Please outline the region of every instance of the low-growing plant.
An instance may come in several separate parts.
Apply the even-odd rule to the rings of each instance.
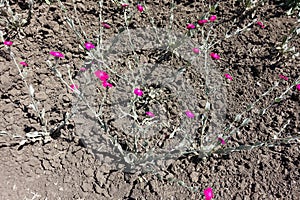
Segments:
[[[276,2],[281,6],[285,7],[288,11],[287,14],[290,15],[296,11],[299,11],[300,9],[300,2],[297,0],[277,0]],[[299,12],[298,15],[300,14]]]
[[[286,143],[299,140],[299,136],[281,138],[280,134],[286,125],[268,141],[259,141],[250,145],[226,146],[231,137],[256,118],[266,113],[271,106],[283,101],[292,89],[300,90],[300,81],[299,77],[279,95],[262,108],[257,108],[257,104],[269,95],[278,86],[277,82],[256,100],[248,105],[244,112],[237,114],[232,123],[225,124],[226,108],[226,91],[225,82],[230,83],[236,79],[229,73],[221,74],[215,62],[222,62],[222,55],[213,48],[222,41],[247,31],[254,25],[259,25],[263,30],[264,24],[256,19],[243,27],[226,33],[222,38],[218,38],[215,32],[219,16],[208,13],[203,14],[202,18],[192,20],[187,22],[184,35],[173,31],[173,27],[175,2],[171,2],[169,22],[162,30],[155,26],[155,22],[145,2],[140,2],[137,6],[127,3],[115,2],[124,15],[124,25],[117,35],[106,41],[103,40],[104,31],[112,26],[104,22],[102,14],[103,1],[99,0],[99,31],[96,38],[87,35],[78,18],[78,28],[68,14],[67,9],[61,1],[57,1],[65,14],[66,21],[71,29],[77,36],[80,46],[87,54],[84,65],[79,67],[79,75],[75,78],[70,66],[68,65],[68,74],[64,75],[59,69],[60,61],[65,57],[62,52],[53,51],[49,52],[53,57],[46,62],[58,80],[68,87],[74,95],[73,108],[55,130],[48,130],[44,109],[40,109],[35,99],[34,90],[26,78],[26,74],[20,69],[19,64],[26,65],[25,61],[18,63],[10,47],[13,43],[3,37],[3,31],[0,37],[10,54],[28,91],[32,103],[30,107],[35,111],[43,128],[44,133],[30,133],[19,145],[23,145],[29,140],[47,137],[54,134],[67,124],[70,119],[75,119],[79,137],[83,137],[92,148],[96,155],[115,165],[115,168],[131,171],[138,170],[149,171],[155,174],[157,170],[166,169],[169,164],[180,156],[195,155],[203,159],[214,154],[225,154],[235,151],[263,146],[271,146],[281,142]],[[130,29],[130,23],[136,13],[148,17],[150,23],[153,27],[145,29]],[[291,50],[287,46],[289,40],[298,33],[298,29],[294,29],[284,42],[281,49],[285,53]],[[207,188],[203,192],[207,199],[214,198],[212,188]],[[173,180],[184,187],[191,188],[181,181]],[[187,72],[195,75],[195,81],[188,77]],[[146,62],[142,61],[144,54],[151,58]],[[200,45],[194,41],[196,37],[201,39]],[[247,5],[255,1],[242,1]],[[210,11],[215,11],[216,6],[212,6]],[[77,15],[75,4],[73,13]],[[251,113],[256,108],[259,112]],[[192,188],[195,192],[200,188]],[[281,75],[282,79],[288,78]],[[10,24],[10,20],[4,23]]]
[[[22,27],[26,26],[28,24],[32,14],[32,9],[33,1],[31,0],[27,2],[29,8],[28,11],[27,15],[17,13],[12,10],[10,6],[9,1],[5,0],[2,0],[0,3],[0,26],[4,28],[5,26],[5,28],[10,31],[6,34],[9,35],[11,36],[9,37],[13,37],[14,34],[18,34],[19,39],[20,38],[24,38],[25,37],[24,34]]]

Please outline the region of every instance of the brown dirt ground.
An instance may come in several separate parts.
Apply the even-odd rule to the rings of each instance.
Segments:
[[[215,199],[300,199],[299,143],[279,144],[274,147],[263,147],[210,157],[206,160],[191,158],[180,158],[166,169],[157,174],[127,173],[115,170],[95,157],[89,148],[84,148],[79,136],[71,137],[72,134],[76,135],[74,122],[63,128],[60,134],[48,143],[36,142],[29,143],[18,149],[18,143],[25,134],[29,132],[42,130],[37,118],[29,107],[30,101],[27,91],[7,50],[1,44],[0,49],[1,80],[0,87],[1,95],[0,130],[9,134],[0,134],[0,199],[164,199],[204,199],[202,192],[205,187],[213,187]],[[275,48],[296,24],[296,16],[287,16],[284,9],[271,1],[246,12],[239,2],[223,1],[212,14],[218,15],[218,24],[215,30],[218,39],[232,26],[232,31],[251,22],[254,16],[264,22],[267,28],[263,29],[253,24],[251,30],[228,39],[221,40],[214,50],[222,56],[222,60],[215,62],[222,72],[231,74],[235,80],[226,84],[228,94],[227,120],[232,121],[235,115],[243,111],[248,103],[254,101],[278,80],[280,86],[259,104],[260,108],[266,106],[299,76],[299,57],[292,58],[291,54],[280,55]],[[33,12],[28,24],[21,28],[24,38],[19,37],[16,30],[1,27],[6,33],[5,38],[14,41],[12,49],[18,60],[26,60],[29,66],[27,79],[36,90],[36,97],[44,107],[50,128],[55,128],[63,119],[64,113],[72,108],[72,94],[55,77],[45,62],[51,50],[63,52],[66,56],[60,68],[65,75],[68,71],[63,66],[69,62],[73,71],[78,71],[84,60],[85,54],[78,46],[78,42],[74,33],[66,24],[63,13],[56,2],[49,6],[43,2],[33,4]],[[300,132],[299,119],[299,92],[294,87],[288,94],[285,100],[272,106],[264,115],[256,118],[238,134],[233,136],[231,142],[240,145],[269,140],[276,133],[290,120],[282,133],[282,137],[296,136]],[[175,1],[177,5],[174,11],[174,30],[185,33],[186,21],[194,21],[209,11],[209,2],[187,1]],[[165,27],[168,23],[169,1],[155,1],[147,4],[147,14],[135,13],[130,28],[145,27],[150,24],[148,16],[152,16],[157,27]],[[76,1],[79,18],[88,35],[94,35],[93,31],[97,31],[99,7],[96,1]],[[111,1],[105,1],[102,12],[105,21],[111,25],[112,29],[105,29],[104,40],[117,33],[119,28],[123,25],[122,10]],[[15,12],[27,16],[28,4],[23,1],[9,1]],[[299,36],[288,44],[299,50]],[[278,79],[279,73],[289,77],[288,82]],[[72,4],[68,0],[65,4],[68,10],[72,10]],[[200,187],[197,191],[191,191],[188,187]],[[187,187],[180,185],[178,181],[183,181]],[[73,12],[72,18],[77,19]]]

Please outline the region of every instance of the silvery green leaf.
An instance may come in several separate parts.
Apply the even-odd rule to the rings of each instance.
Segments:
[[[14,16],[14,14],[10,7],[8,9],[8,13],[13,16]]]
[[[37,137],[42,136],[42,134],[38,132],[29,132],[31,133],[26,133],[26,137],[31,138],[33,138]]]
[[[185,186],[185,183],[182,181],[178,181],[178,184],[182,186]]]
[[[293,11],[292,13],[293,8],[290,8],[286,13],[288,14],[286,15],[290,15],[288,16],[292,15]]]
[[[186,69],[185,67],[180,67],[182,68],[178,69],[178,73],[183,73],[187,70]]]
[[[207,100],[205,107],[205,110],[208,111],[210,110],[210,104]]]
[[[27,23],[27,20],[26,19],[22,19],[20,23],[21,25],[22,26]]]
[[[19,142],[19,145],[22,146],[27,142],[27,140],[23,140]]]
[[[239,115],[236,115],[235,120],[233,121],[238,122],[241,120],[241,114],[237,114]]]
[[[245,126],[249,123],[250,119],[249,118],[245,118],[247,119],[244,119],[241,125],[241,127]]]
[[[81,93],[77,88],[73,91],[78,95],[82,94]]]
[[[78,44],[78,46],[81,50],[85,50],[83,46],[80,44]]]
[[[61,73],[57,70],[55,70],[56,74],[56,76],[60,77],[61,78],[62,77]]]
[[[253,105],[251,104],[247,106],[247,111],[251,110],[253,107]]]
[[[130,160],[129,155],[126,155],[124,158],[125,162],[129,164],[132,164],[132,160]]]
[[[34,97],[34,89],[31,84],[30,86],[29,84],[29,93],[31,97]]]
[[[25,78],[26,78],[26,77],[28,73],[25,71],[23,72],[22,73]]]
[[[46,63],[48,66],[52,68],[52,66],[53,66],[51,61],[49,60],[47,60]]]
[[[261,87],[261,85],[258,81],[256,84],[260,87]],[[261,95],[264,96],[264,95],[265,94]]]
[[[43,108],[41,112],[41,118],[44,119],[45,113],[45,109]]]
[[[260,115],[264,115],[266,111],[266,109],[262,109],[260,112]]]
[[[134,161],[138,159],[137,158],[135,154],[131,153],[127,154],[124,158],[125,162],[126,162],[130,164],[134,164]]]
[[[33,104],[29,104],[28,107],[31,108],[36,111],[35,106]]]
[[[120,144],[116,144],[119,151],[122,155],[124,155],[123,150]]]
[[[276,99],[275,97],[275,102],[278,103],[282,100],[282,97],[277,97]]]

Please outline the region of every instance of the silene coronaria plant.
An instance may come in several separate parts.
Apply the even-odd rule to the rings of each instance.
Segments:
[[[132,126],[137,129],[151,131],[151,128],[144,126],[146,124],[154,124],[163,127],[158,121],[150,121],[159,118],[158,114],[149,108],[148,102],[160,102],[155,97],[163,95],[156,95],[148,91],[146,87],[138,85],[140,87],[132,86],[130,93],[132,98],[134,99],[134,104],[131,105],[130,111],[135,112],[134,114],[141,113],[144,117],[139,119],[142,123]],[[123,86],[115,84],[112,77],[116,76],[126,79],[117,73],[113,69],[106,67],[106,69],[104,64],[92,73],[98,80],[104,88],[112,88],[112,89]],[[182,26],[189,32],[204,30],[205,26],[210,25],[213,27],[217,24],[221,17],[212,14],[209,18],[195,19],[194,23],[193,21]],[[188,49],[196,56],[200,56],[201,54],[205,54],[214,62],[221,62],[225,55],[216,53],[217,51],[213,51],[213,45],[209,46],[209,41],[204,40],[202,46]],[[187,108],[184,110],[180,110],[178,115],[184,116],[184,120],[191,121],[201,119],[200,121],[195,122],[203,125],[204,128],[199,132],[204,133],[209,117],[205,113],[200,115],[192,108]],[[213,151],[215,146],[221,145],[226,146],[228,138],[240,128],[244,126],[248,123],[249,119],[245,118],[239,127],[230,131],[229,135],[216,135],[212,136],[215,142],[210,150]],[[124,161],[133,165],[133,161],[124,153],[125,151],[119,143],[115,136],[109,139],[113,141],[114,147],[119,150],[120,155],[124,156]],[[71,84],[64,80],[60,72],[53,66],[54,70],[64,84],[68,86],[68,90],[72,92],[78,91],[81,86],[71,81]],[[43,112],[40,112],[34,98],[34,92],[33,88],[26,83],[31,95],[34,108],[40,118],[43,118]],[[140,4],[139,2],[134,10],[142,15],[147,15],[148,10],[145,4]],[[221,76],[229,84],[234,82],[237,78],[234,73],[226,73]],[[214,198],[213,188],[209,187],[203,190],[203,192],[206,200],[210,200]],[[84,45],[88,53],[93,53],[96,46],[91,42],[86,41]],[[57,61],[65,57],[64,54],[58,51],[50,51],[50,53]],[[300,82],[298,78],[289,89],[285,90],[284,94],[293,89],[300,91]],[[160,135],[166,135],[164,139],[168,138],[172,139],[176,135],[175,130],[171,133],[165,133]],[[109,29],[114,25],[101,21],[101,26],[105,29]],[[130,10],[131,5],[127,3],[122,3],[121,6],[124,11]],[[14,43],[8,40],[4,40],[3,43],[9,49]],[[263,29],[266,27],[264,23],[260,21],[256,21],[256,25]],[[284,81],[290,81],[287,76],[280,74],[278,77]],[[86,66],[78,68],[80,72],[84,73],[89,70]],[[104,128],[105,126],[98,114],[94,109],[93,112],[101,122]],[[133,116],[133,114],[119,110],[124,116]],[[142,145],[143,149],[147,149],[148,141],[143,141]],[[24,67],[28,66],[27,62],[23,61],[18,63]],[[211,106],[208,101],[206,103],[205,110],[209,110]],[[235,122],[241,121],[241,116],[237,115]],[[141,112],[135,111],[139,107],[145,109]],[[170,124],[166,123],[163,125],[170,129]],[[130,153],[130,157],[136,157],[136,154]],[[136,140],[133,148],[136,148],[138,142]],[[282,99],[282,95],[276,99]],[[207,64],[208,60],[205,60],[205,64]],[[138,134],[134,134],[136,139]],[[183,139],[190,139],[187,137]],[[58,61],[54,64],[57,65]],[[179,129],[185,126],[183,125]]]

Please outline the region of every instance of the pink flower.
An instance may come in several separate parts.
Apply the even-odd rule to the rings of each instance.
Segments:
[[[104,28],[109,29],[112,27],[108,24],[103,22],[102,25]]]
[[[224,139],[220,137],[217,139],[222,143],[220,144],[225,145],[226,143]]]
[[[141,89],[137,88],[134,89],[134,94],[136,94],[138,96],[142,96],[143,95],[143,91]]]
[[[109,76],[105,71],[98,70],[93,73],[97,76],[95,77],[97,77],[102,81],[108,81],[106,80],[110,77]]]
[[[217,60],[221,59],[220,58],[220,57],[217,53],[211,52],[213,53],[210,53],[211,58]]]
[[[3,45],[10,46],[14,43],[11,41],[4,41],[3,43],[5,44]]]
[[[300,84],[297,84],[296,87],[297,90],[300,91]]]
[[[21,65],[25,67],[26,66],[27,66],[29,65],[25,62],[24,61],[20,62]]]
[[[95,48],[95,47],[92,43],[88,42],[87,42],[84,44],[87,50],[89,50]]]
[[[70,87],[72,92],[76,89],[80,88],[77,86],[79,85],[73,84],[71,84]]]
[[[195,29],[195,25],[191,23],[189,24],[187,24],[187,29],[191,30],[189,29]]]
[[[280,78],[285,80],[288,81],[288,77],[285,76],[280,74],[279,76]]]
[[[208,19],[212,22],[213,22],[218,18],[214,15],[213,15]]]
[[[199,54],[200,52],[201,51],[197,48],[193,48],[193,52],[196,54]]]
[[[214,197],[212,188],[206,188],[203,192],[205,196],[205,200],[210,200]]]
[[[62,53],[53,51],[50,51],[50,54],[55,57],[59,58],[63,58],[64,56]]]
[[[126,3],[122,3],[121,6],[124,8],[128,7],[130,5]]]
[[[209,21],[205,19],[201,19],[203,20],[198,20],[198,24],[201,25],[203,25]]]
[[[139,12],[143,12],[144,9],[142,5],[139,4],[138,3],[137,8]]]
[[[112,84],[107,82],[108,81],[102,81],[102,86],[105,87],[110,87],[110,89],[113,85]]]
[[[192,118],[194,118],[194,114],[190,111],[186,111],[185,114],[186,112],[187,117]]]
[[[265,27],[261,21],[257,21],[256,24],[259,25],[263,30]]]
[[[146,112],[147,115],[151,117],[155,117],[155,115],[151,112]]]
[[[231,81],[234,79],[228,74],[224,74],[225,78]]]
[[[81,67],[80,70],[81,71],[86,71],[86,68],[85,67]]]

